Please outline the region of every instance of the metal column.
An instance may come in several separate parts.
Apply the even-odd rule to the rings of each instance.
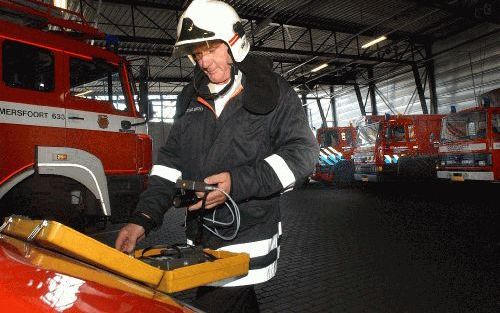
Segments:
[[[378,115],[378,113],[376,101],[374,76],[372,67],[368,68],[369,90],[370,97],[371,103],[371,111],[372,115]]]
[[[327,127],[326,117],[325,116],[324,111],[321,104],[320,100],[317,96],[316,99],[318,107],[322,122],[322,127]]]
[[[435,75],[434,66],[434,61],[432,57],[432,51],[431,44],[427,44],[425,47],[426,57],[429,61],[426,62],[427,74],[429,84],[430,104],[430,108],[431,114],[436,114],[438,113],[438,109],[436,89]]]
[[[336,101],[334,95],[334,87],[332,84],[330,87],[330,100],[331,110],[333,121],[333,126],[336,127],[338,126],[338,122],[336,108]]]
[[[360,85],[356,84],[354,86],[355,91],[359,106],[360,110],[362,116],[366,116],[366,114],[365,105],[364,105],[360,90],[359,86]]]
[[[304,112],[307,118],[308,117],[309,117],[308,105],[307,104],[306,95],[304,94],[300,95],[302,96],[301,98]]]
[[[417,66],[415,62],[413,65],[412,63],[412,68],[414,76],[416,86],[420,101],[423,114],[428,114],[428,109],[425,100],[425,96],[421,80],[419,71]]]

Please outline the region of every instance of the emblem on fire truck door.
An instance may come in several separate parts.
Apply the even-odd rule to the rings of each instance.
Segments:
[[[104,129],[108,128],[109,124],[109,120],[107,115],[98,115],[98,121],[97,121],[100,128]]]

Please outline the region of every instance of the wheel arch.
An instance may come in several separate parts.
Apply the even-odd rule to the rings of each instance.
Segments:
[[[38,146],[36,152],[36,162],[35,164],[37,173],[41,175],[57,175],[70,178],[86,187],[95,197],[99,201],[103,214],[107,216],[111,216],[111,209],[107,181],[102,162],[94,155],[82,150],[78,149],[63,147],[52,147]]]

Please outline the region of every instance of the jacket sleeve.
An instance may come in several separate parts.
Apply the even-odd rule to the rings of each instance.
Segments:
[[[249,164],[235,168],[230,171],[231,177],[231,195],[237,201],[243,200],[254,197],[266,197],[294,186],[296,182],[302,180],[312,173],[319,154],[319,148],[315,138],[309,126],[299,98],[293,89],[284,80],[280,82],[281,92],[277,107],[269,114],[273,114],[270,129],[271,143],[274,151],[265,158],[257,161],[253,164]]]
[[[146,229],[146,233],[162,224],[164,214],[172,205],[172,200],[175,193],[175,182],[182,176],[180,164],[179,147],[181,117],[175,120],[171,129],[166,143],[159,149],[157,160],[151,171],[148,182],[148,187],[140,196],[135,212],[129,222],[137,224],[142,226]]]

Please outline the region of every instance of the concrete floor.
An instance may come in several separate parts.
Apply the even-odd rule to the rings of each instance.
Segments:
[[[430,183],[396,183],[360,185],[340,189],[315,183],[284,195],[282,201],[283,238],[277,276],[270,281],[256,288],[262,312],[500,312],[500,234],[499,230],[500,214],[499,194],[500,184],[454,184],[434,182]],[[151,234],[140,246],[148,246],[153,244],[183,242],[182,211],[172,210],[165,215],[165,222],[161,229]],[[189,303],[193,294],[189,291],[173,295]],[[99,236],[101,240],[112,243],[114,233]]]

